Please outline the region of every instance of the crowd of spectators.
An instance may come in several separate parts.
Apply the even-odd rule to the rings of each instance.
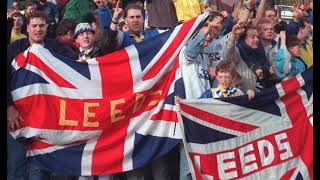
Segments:
[[[260,0],[258,4],[255,0],[235,0],[232,9],[218,9],[215,0],[71,0],[13,0],[8,2],[7,15],[7,55],[8,67],[7,110],[8,132],[19,128],[19,113],[14,106],[10,94],[10,64],[15,57],[33,44],[39,44],[56,53],[62,54],[80,62],[115,51],[151,38],[166,30],[198,16],[203,13],[208,12],[209,16],[200,29],[182,50],[186,60],[182,64],[182,75],[185,81],[193,82],[193,86],[186,90],[186,97],[179,98],[211,98],[232,97],[246,94],[250,100],[254,99],[255,94],[266,88],[271,87],[282,80],[298,74],[313,66],[313,4],[294,4],[294,18],[288,23],[278,18],[276,7],[267,7],[267,0]],[[187,165],[185,152],[182,145],[164,157],[152,162],[151,165],[130,172],[96,177],[74,177],[45,172],[37,167],[27,166],[26,149],[27,139],[14,140],[8,133],[7,137],[8,151],[8,179],[12,180],[17,179],[44,180],[52,178],[65,179],[156,179],[178,179],[180,174],[180,180],[191,179],[190,172]],[[172,157],[176,161],[180,160],[180,164],[173,166],[171,161]]]

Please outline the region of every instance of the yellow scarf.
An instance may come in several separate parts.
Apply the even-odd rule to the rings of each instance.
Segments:
[[[229,87],[226,89],[225,89],[219,84],[217,88],[211,89],[211,90],[214,97],[214,94],[218,95],[220,97],[233,97],[238,96],[241,94],[237,93],[237,89],[233,87]]]
[[[142,33],[140,37],[134,34],[129,33],[131,34],[129,34],[131,38],[132,36],[136,42],[139,43],[143,41],[144,40],[144,36]]]

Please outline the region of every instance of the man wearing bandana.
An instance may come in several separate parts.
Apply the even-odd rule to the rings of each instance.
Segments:
[[[87,23],[80,23],[76,26],[75,33],[75,40],[79,45],[78,60],[76,61],[82,62],[95,57],[104,55],[108,53],[110,53],[116,50],[114,46],[116,37],[115,34],[108,36],[105,34],[110,32],[105,32],[104,35],[105,38],[100,41],[96,42],[94,40],[94,33],[95,33],[91,26]]]

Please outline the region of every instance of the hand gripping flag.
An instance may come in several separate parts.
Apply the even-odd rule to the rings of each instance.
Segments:
[[[80,63],[57,54],[52,54],[46,49],[39,45],[33,45],[14,59],[12,65],[14,69],[12,73],[11,92],[13,99],[22,119],[22,128],[11,133],[15,138],[20,137],[29,138],[33,140],[29,147],[28,154],[32,164],[46,170],[65,174],[89,176],[93,175],[110,174],[131,170],[140,167],[170,151],[181,139],[181,132],[176,128],[177,116],[173,100],[175,93],[175,83],[181,79],[178,57],[179,51],[209,14],[205,14],[143,42],[104,56],[91,59],[84,63]]]
[[[231,179],[313,179],[313,83],[312,81],[313,69],[309,69],[303,73],[284,81],[274,87],[258,93],[254,100],[248,101],[246,96],[222,99],[207,99],[183,100],[180,102],[181,114],[184,128],[183,129],[185,135],[184,142],[185,147],[188,154],[188,160],[192,175],[194,180]]]

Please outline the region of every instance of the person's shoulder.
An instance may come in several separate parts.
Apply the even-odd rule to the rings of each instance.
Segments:
[[[45,45],[48,46],[63,46],[65,45],[61,42],[55,39],[45,38],[44,41]]]
[[[7,48],[10,49],[14,50],[18,50],[24,47],[28,47],[30,46],[29,39],[27,38],[23,38],[18,40],[17,40],[10,44],[9,44]]]
[[[155,28],[150,28],[145,30],[144,29],[143,34],[148,35],[156,35],[162,33],[161,30],[159,30]]]
[[[59,41],[55,39],[53,39],[45,38],[44,41],[45,47],[50,51],[52,51],[58,53],[64,54],[66,56],[72,57],[76,54],[75,53],[71,48],[67,48],[67,45],[66,45]]]

